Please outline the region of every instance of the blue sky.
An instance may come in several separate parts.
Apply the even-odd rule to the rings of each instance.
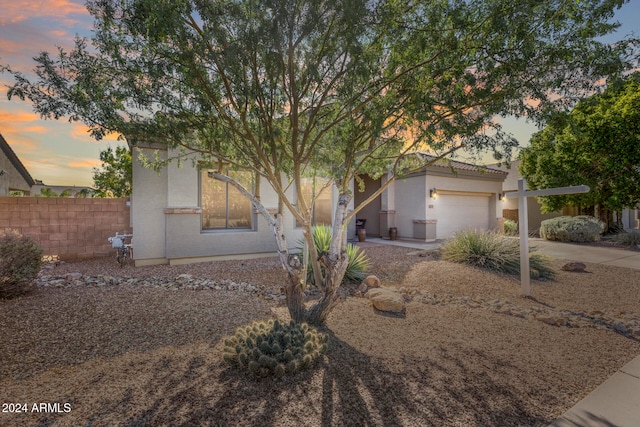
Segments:
[[[50,185],[92,185],[92,168],[100,166],[99,152],[109,147],[123,144],[112,138],[97,142],[88,136],[86,127],[78,123],[70,123],[63,119],[57,121],[40,119],[32,110],[30,103],[17,100],[7,101],[7,85],[13,82],[8,74],[0,74],[0,131],[35,179],[39,179]],[[92,22],[82,0],[0,0],[0,64],[9,64],[15,69],[28,73],[34,66],[33,58],[41,51],[55,52],[57,46],[70,49],[75,34],[89,35]],[[640,0],[632,0],[617,11],[615,19],[622,24],[617,33],[603,40],[607,42],[618,40],[632,33],[640,37]],[[517,138],[521,145],[526,145],[536,127],[522,120],[505,119],[502,125]]]

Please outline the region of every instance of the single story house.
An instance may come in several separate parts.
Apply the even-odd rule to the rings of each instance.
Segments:
[[[13,191],[25,195],[30,195],[31,187],[36,183],[15,153],[0,133],[0,196],[9,196]]]
[[[138,160],[141,154],[151,158],[157,154],[163,160],[174,154],[162,145],[136,145],[133,155],[132,223],[134,232],[134,258],[137,265],[192,263],[209,260],[274,254],[277,249],[274,236],[264,218],[252,208],[251,203],[230,185],[212,178],[209,170],[197,168],[197,155],[183,160],[180,165],[173,161],[158,172],[143,167]],[[459,162],[441,162],[402,180],[396,181],[357,215],[357,219],[366,219],[367,234],[373,236],[388,236],[389,228],[397,227],[398,237],[424,240],[446,238],[460,228],[476,228],[489,229],[497,227],[497,214],[499,210],[499,195],[506,172]],[[314,222],[330,224],[337,197],[337,189],[310,180],[303,185],[303,190],[310,196],[319,191],[314,213]],[[267,209],[277,209],[277,195],[267,182],[257,179],[248,172],[231,172],[254,189]],[[302,231],[291,214],[284,213],[285,232],[290,249],[297,247],[302,237]],[[377,180],[366,178],[365,194],[354,190],[353,207],[361,202],[384,182],[384,177]],[[349,236],[355,237],[355,221],[351,222],[347,231]],[[288,196],[295,199],[292,187]]]
[[[366,219],[367,235],[386,237],[389,235],[389,228],[396,227],[398,238],[423,240],[444,239],[451,237],[456,231],[463,229],[476,229],[489,230],[498,228],[498,220],[501,216],[501,208],[500,195],[507,173],[496,169],[479,166],[459,161],[441,160],[416,173],[395,181],[375,200],[358,213],[358,218]],[[354,201],[356,206],[386,181],[386,176],[377,180],[365,179],[365,193],[354,192]],[[421,153],[417,154],[428,161],[430,155]]]

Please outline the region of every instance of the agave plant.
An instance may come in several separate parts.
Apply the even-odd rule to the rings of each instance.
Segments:
[[[503,236],[495,232],[489,232],[482,230],[463,230],[456,233],[442,245],[443,259],[450,261],[470,265],[491,271],[515,275],[520,274],[520,250],[518,241]],[[529,256],[530,264],[530,274],[532,279],[550,279],[554,277],[554,272],[550,265],[549,260],[540,254],[532,252]]]
[[[342,283],[356,283],[361,281],[366,277],[366,273],[370,267],[370,260],[362,250],[353,244],[348,243],[346,247],[346,253],[349,260]],[[313,227],[313,239],[318,253],[324,252],[328,252],[330,248],[332,236],[331,228],[327,226],[321,225]],[[307,283],[314,284],[314,279],[313,268],[310,263],[307,270]],[[304,241],[300,241],[300,247],[304,252]]]

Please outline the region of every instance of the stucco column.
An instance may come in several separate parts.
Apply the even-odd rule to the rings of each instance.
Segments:
[[[389,237],[389,227],[396,227],[395,220],[395,182],[393,182],[381,194],[381,210],[379,215],[380,231],[381,237]],[[389,179],[389,174],[381,176],[381,185],[385,185]]]

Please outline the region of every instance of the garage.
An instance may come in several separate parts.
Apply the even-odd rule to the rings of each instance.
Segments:
[[[490,207],[491,193],[448,194],[444,191],[438,189],[438,197],[429,205],[434,207],[429,209],[435,211],[433,217],[437,218],[436,233],[436,239],[445,239],[450,237],[457,231],[463,229],[479,229],[486,230],[490,228]]]

